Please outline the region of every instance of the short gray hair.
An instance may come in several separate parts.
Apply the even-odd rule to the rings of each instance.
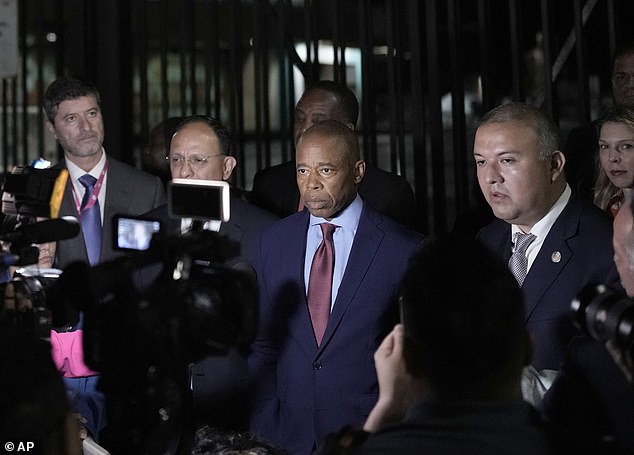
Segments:
[[[479,121],[478,127],[488,124],[497,123],[504,123],[514,121],[521,122],[534,131],[538,140],[540,156],[541,160],[549,160],[554,151],[560,150],[560,137],[558,128],[554,123],[544,112],[533,106],[525,103],[517,102],[508,103],[500,105],[487,112]]]

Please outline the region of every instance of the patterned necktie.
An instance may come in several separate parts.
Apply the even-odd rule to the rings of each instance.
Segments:
[[[311,266],[307,298],[309,311],[318,347],[321,342],[329,319],[331,303],[332,284],[332,280],[334,265],[334,257],[333,234],[337,226],[329,223],[321,223],[320,226],[322,231],[323,239],[314,256]]]
[[[521,287],[527,274],[528,262],[526,251],[529,245],[535,240],[536,236],[532,234],[526,234],[517,232],[514,239],[515,249],[509,260],[509,267]]]
[[[97,179],[88,173],[79,178],[80,183],[84,186],[85,190],[84,196],[82,200],[80,210],[81,214],[81,226],[90,265],[94,265],[98,263],[100,258],[101,241],[102,231],[100,209],[98,199],[90,208],[85,209],[91,197]]]

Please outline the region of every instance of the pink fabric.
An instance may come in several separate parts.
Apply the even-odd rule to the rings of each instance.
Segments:
[[[50,339],[52,350],[52,358],[58,370],[63,373],[64,377],[72,378],[77,377],[83,377],[97,375],[98,373],[93,371],[84,363],[83,348],[83,330],[76,330],[71,332],[65,332],[59,333],[51,330]]]

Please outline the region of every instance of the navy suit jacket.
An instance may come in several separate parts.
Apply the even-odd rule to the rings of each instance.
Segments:
[[[358,192],[368,204],[381,213],[412,229],[417,228],[415,197],[412,189],[405,177],[371,166],[367,166],[365,175],[358,188]],[[297,211],[300,197],[296,179],[296,168],[295,161],[290,161],[258,171],[254,177],[251,195],[252,202],[281,217],[285,217]]]
[[[254,396],[249,428],[257,435],[286,449],[291,453],[309,454],[315,443],[331,432],[346,424],[361,425],[377,400],[378,388],[373,355],[382,340],[398,320],[398,297],[400,283],[410,258],[424,241],[422,236],[401,226],[375,211],[365,203],[342,282],[321,344],[317,346],[307,306],[304,278],[304,263],[309,214],[307,210],[289,216],[262,232],[254,262],[260,293],[260,328],[249,359],[249,365]]]
[[[537,369],[549,369],[558,370],[564,357],[567,344],[576,332],[572,322],[571,302],[586,285],[603,283],[612,288],[620,288],[618,276],[613,260],[612,233],[612,218],[595,206],[573,195],[551,228],[522,286],[525,302],[526,325],[533,338],[534,348],[532,363]],[[480,231],[479,238],[508,262],[512,250],[511,225],[501,220],[497,220]]]
[[[108,165],[104,213],[102,225],[102,238],[100,263],[113,259],[119,254],[113,248],[113,234],[112,217],[117,214],[130,215],[140,215],[147,212],[160,205],[165,203],[165,191],[160,179],[110,157],[107,157]],[[56,253],[56,267],[63,268],[72,262],[79,261],[89,262],[81,229],[79,234],[74,238],[58,242]],[[71,182],[69,177],[63,196],[59,216],[73,216],[79,218],[73,197]]]

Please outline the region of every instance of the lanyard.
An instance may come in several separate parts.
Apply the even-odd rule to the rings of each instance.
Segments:
[[[94,206],[98,199],[99,194],[102,186],[105,175],[108,168],[107,160],[90,195],[87,203],[82,212],[81,210],[81,202],[80,202],[74,185],[72,185],[72,191],[77,213],[81,216],[81,213],[89,209]]]

